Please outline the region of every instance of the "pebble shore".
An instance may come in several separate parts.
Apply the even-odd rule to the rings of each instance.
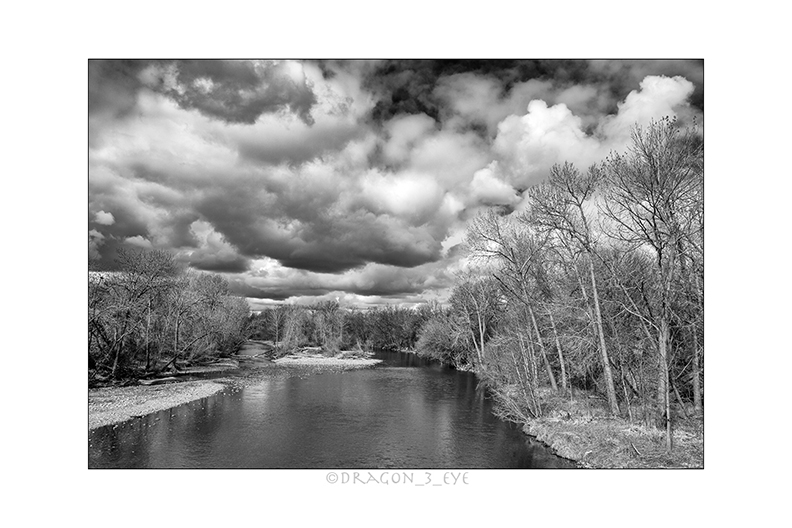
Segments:
[[[121,423],[132,418],[168,409],[213,395],[227,388],[238,389],[266,378],[304,377],[322,373],[333,373],[373,367],[382,361],[373,359],[334,358],[308,354],[299,354],[272,361],[251,357],[242,356],[233,365],[229,364],[219,368],[194,369],[195,374],[222,371],[229,371],[230,376],[210,380],[182,381],[159,385],[145,386],[109,387],[90,389],[88,393],[88,429],[92,430],[103,426]]]

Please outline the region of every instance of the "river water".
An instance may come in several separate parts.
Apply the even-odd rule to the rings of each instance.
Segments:
[[[382,352],[375,356],[385,362],[372,369],[309,376],[305,378],[268,379],[237,391],[225,392],[181,406],[89,432],[89,468],[369,468],[441,469],[492,468],[569,468],[573,464],[550,453],[545,447],[522,434],[517,426],[498,419],[492,412],[492,402],[473,374],[450,369],[411,354]]]

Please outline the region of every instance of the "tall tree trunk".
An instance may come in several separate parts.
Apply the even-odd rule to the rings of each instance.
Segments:
[[[686,287],[694,292],[699,310],[703,311],[703,301],[701,293],[701,285],[699,277],[695,269],[695,262],[692,256],[687,253],[683,240],[680,238],[678,244],[678,251],[680,256],[681,274],[686,280]],[[700,386],[700,368],[699,364],[700,354],[697,329],[696,324],[697,314],[694,314],[691,329],[693,341],[693,349],[692,370],[691,379],[693,391],[693,402],[695,411],[699,412],[702,406]],[[690,259],[690,265],[688,268],[685,264],[686,259]]]
[[[537,340],[550,382],[553,391],[557,391],[558,389],[556,380],[547,356],[546,352],[533,310],[529,305],[528,308],[529,312],[535,332]]]
[[[151,309],[151,299],[149,296],[148,303],[147,323],[146,330],[146,340],[145,344],[146,354],[146,363],[145,370],[148,371],[150,366],[150,337]]]
[[[179,317],[177,316],[175,327],[174,338],[174,359],[173,363],[174,367],[178,370],[176,363],[177,358],[178,360],[179,350]]]
[[[699,413],[702,409],[702,398],[700,380],[700,353],[698,335],[697,330],[694,325],[693,331],[694,339],[694,352],[692,374],[693,378],[692,381],[694,410]]]
[[[698,336],[697,326],[693,325],[694,347],[693,370],[693,379],[694,407],[697,413],[703,409],[703,400],[701,390],[701,373],[700,369],[701,351]],[[696,292],[699,303],[699,307],[703,312],[703,301],[701,293],[702,290],[698,274],[694,272],[694,277],[696,285]]]
[[[522,364],[524,375],[520,372],[520,365],[514,353],[513,347],[509,347],[511,354],[515,371],[517,375],[523,397],[528,408],[530,414],[532,418],[537,417],[535,398],[533,396],[533,390],[528,379],[529,374],[526,368],[526,365],[524,357],[524,351],[521,343]]]
[[[647,401],[647,397],[648,391],[646,387],[646,378],[644,372],[644,361],[643,354],[639,356],[639,366],[640,384],[639,384],[641,399],[641,406],[643,422],[646,426],[650,425],[651,415]]]
[[[686,411],[684,402],[680,394],[676,385],[677,384],[672,381],[671,382],[671,386],[673,390],[681,409],[683,414],[686,419],[690,417],[689,416]]]
[[[481,370],[482,366],[482,356],[479,347],[479,343],[476,337],[475,332],[471,327],[470,332],[471,339],[473,343],[476,356],[476,368]]]
[[[112,378],[116,376],[118,366],[120,362],[120,357],[123,350],[123,346],[127,335],[127,331],[129,324],[130,312],[128,309],[125,314],[123,327],[119,337],[118,329],[114,329],[114,336],[115,356],[111,373]]]
[[[541,404],[537,397],[536,390],[538,387],[538,370],[535,353],[535,350],[531,339],[527,339],[528,345],[528,357],[530,365],[532,379],[531,390],[531,394],[535,409],[534,412],[537,417],[541,417],[543,415]],[[522,336],[521,338],[521,344],[522,342]]]
[[[114,333],[113,344],[115,351],[113,364],[111,372],[111,377],[115,378],[117,369],[119,362],[119,358],[121,350],[121,347],[119,343],[118,336],[118,330],[114,328]]]
[[[483,369],[484,365],[484,353],[485,337],[484,335],[486,331],[486,324],[483,320],[480,312],[478,316],[479,327],[480,349],[480,359],[482,367]]]
[[[538,386],[538,367],[536,361],[535,351],[533,343],[529,335],[527,340],[529,353],[529,357],[532,377],[534,384]]]
[[[517,332],[518,341],[520,345],[521,357],[523,368],[525,374],[526,380],[529,380],[529,382],[532,387],[536,384],[536,380],[533,371],[530,367],[529,359],[528,357],[529,353],[526,349],[522,334],[519,332]]]
[[[566,392],[567,386],[567,376],[564,357],[559,337],[552,313],[549,309],[548,314],[550,319],[551,325],[555,340],[560,364],[561,374],[561,381],[562,389]]]
[[[602,359],[603,373],[606,384],[606,390],[611,414],[615,415],[619,414],[618,402],[617,402],[614,382],[606,345],[603,326],[598,293],[593,262],[593,257],[589,254],[589,265],[592,287],[592,295],[594,300],[596,321]]]
[[[621,378],[625,400],[625,404],[627,408],[628,417],[630,422],[634,421],[633,420],[633,416],[630,403],[629,392],[627,389],[627,380],[624,371],[624,365],[620,361],[620,370]]]
[[[662,315],[660,323],[659,347],[660,359],[659,388],[658,392],[662,399],[660,400],[663,404],[663,409],[666,437],[666,448],[668,452],[671,452],[673,446],[671,417],[670,406],[670,385],[667,347],[669,335],[669,328],[667,318]]]

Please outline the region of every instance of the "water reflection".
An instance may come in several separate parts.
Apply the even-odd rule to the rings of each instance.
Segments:
[[[447,369],[408,354],[382,353],[385,364],[374,369],[336,374],[323,374],[306,378],[268,379],[235,393],[221,394],[121,424],[98,429],[89,433],[89,467],[226,468],[498,468],[565,467],[572,465],[530,441],[513,425],[502,422],[491,413],[491,403],[472,374]]]

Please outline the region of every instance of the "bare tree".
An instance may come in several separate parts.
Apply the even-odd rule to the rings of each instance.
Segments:
[[[482,369],[486,369],[486,360],[485,343],[491,336],[494,330],[494,322],[499,309],[501,298],[499,289],[495,281],[487,277],[476,277],[468,276],[457,284],[452,293],[450,301],[455,310],[464,317],[476,355],[476,365]]]
[[[599,172],[593,169],[582,175],[572,164],[553,165],[548,181],[531,189],[529,193],[530,212],[522,217],[526,223],[545,233],[566,248],[569,254],[577,257],[584,256],[588,270],[594,313],[593,319],[598,339],[603,373],[610,410],[613,415],[618,415],[619,411],[612,371],[605,335],[600,298],[595,270],[595,260],[597,256],[597,242],[591,220],[593,199],[601,180]],[[582,277],[580,281],[581,290],[585,292]]]
[[[534,334],[543,359],[550,384],[553,390],[557,390],[556,378],[549,360],[537,320],[535,308],[540,302],[540,290],[547,287],[541,254],[543,241],[528,229],[518,229],[510,218],[501,216],[497,211],[490,209],[475,218],[468,229],[466,240],[467,245],[474,255],[495,266],[492,270],[492,275],[506,293],[519,302],[529,315],[530,333]],[[564,359],[562,349],[558,346],[557,351],[564,378],[562,384],[566,388]]]
[[[341,343],[343,339],[344,314],[337,301],[323,301],[313,306],[315,325],[317,332],[317,339],[318,343],[323,349],[326,354],[333,355],[337,354],[340,350]]]
[[[131,356],[137,352],[138,345],[136,337],[147,319],[145,315],[152,299],[172,287],[172,282],[179,270],[171,254],[164,251],[156,250],[147,252],[126,250],[122,248],[118,253],[117,264],[121,271],[114,272],[102,272],[93,274],[89,282],[89,342],[97,343],[104,356],[111,360],[110,377],[117,377],[122,362],[126,360],[125,351]],[[148,351],[149,333],[145,332],[145,347]]]
[[[653,123],[646,129],[638,127],[633,129],[631,146],[625,154],[612,154],[602,166],[603,175],[607,178],[607,198],[601,206],[612,226],[611,235],[636,250],[648,251],[652,254],[656,274],[657,306],[655,314],[660,373],[658,381],[658,394],[663,404],[667,450],[672,450],[672,424],[670,396],[669,362],[670,326],[673,315],[672,308],[673,288],[679,274],[684,252],[685,242],[695,238],[689,234],[698,215],[690,210],[699,208],[699,191],[703,174],[703,145],[695,129],[680,129],[673,120],[664,119]]]

